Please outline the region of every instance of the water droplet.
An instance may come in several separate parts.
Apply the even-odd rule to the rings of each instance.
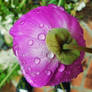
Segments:
[[[18,32],[19,37],[20,36],[24,34],[22,32]]]
[[[35,11],[38,13],[41,11],[38,9]]]
[[[21,68],[22,71],[24,69],[22,65]]]
[[[46,73],[49,77],[51,75],[51,71],[47,71]]]
[[[22,68],[22,73],[25,74],[24,68],[23,70]]]
[[[32,83],[33,85],[33,81],[29,78],[28,77],[29,83]]]
[[[24,56],[26,55],[22,54],[23,57],[26,57]]]
[[[18,55],[18,51],[16,49],[15,54],[17,57]]]
[[[38,39],[41,40],[45,40],[45,34],[41,33],[43,34],[39,34]]]
[[[24,21],[21,21],[20,24],[24,24]]]
[[[41,29],[43,26],[44,28],[44,24],[40,24]]]
[[[65,70],[65,66],[62,64],[58,70],[59,72],[63,72]]]
[[[39,64],[40,62],[40,58],[35,58],[34,62],[36,63],[34,64]]]
[[[47,55],[48,58],[52,59],[54,56],[55,55],[51,52],[50,51]]]
[[[58,8],[63,11],[64,11],[64,8],[60,7]]]
[[[70,75],[70,71],[67,71],[66,74],[69,75]]]
[[[39,13],[40,11],[40,9],[37,9],[33,10],[33,13]]]
[[[29,72],[31,69],[29,66],[28,68]]]
[[[33,41],[31,40],[27,43],[31,46],[33,45]]]
[[[56,8],[57,8],[57,6],[53,4],[52,4],[49,6]]]
[[[41,73],[39,72],[35,73],[38,75]]]
[[[31,72],[31,75],[34,77],[37,75],[33,72]]]

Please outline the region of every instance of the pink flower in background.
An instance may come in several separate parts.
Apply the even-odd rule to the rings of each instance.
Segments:
[[[80,55],[72,64],[68,65],[63,64],[59,62],[59,61],[56,57],[52,52],[48,50],[48,48],[46,44],[46,36],[49,31],[54,28],[64,28],[68,30],[73,38],[77,41],[78,45],[83,46],[85,46],[85,42],[83,38],[83,31],[80,26],[77,20],[77,19],[70,15],[61,7],[56,6],[56,5],[51,4],[47,6],[42,6],[37,8],[30,11],[19,19],[16,22],[13,26],[10,31],[10,33],[13,37],[13,49],[16,56],[18,57],[21,68],[22,71],[24,76],[26,79],[32,86],[37,87],[45,86],[50,85],[57,85],[61,83],[62,82],[67,82],[76,77],[77,77],[78,74],[83,71],[82,68],[81,62],[84,56],[84,52],[82,52],[81,50]]]

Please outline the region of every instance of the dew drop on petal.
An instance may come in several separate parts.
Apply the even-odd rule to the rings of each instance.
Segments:
[[[37,8],[36,13],[39,13],[41,11],[38,9]]]
[[[34,78],[36,76],[35,73],[31,72],[31,74]]]
[[[24,69],[22,65],[21,68],[22,71]]]
[[[29,83],[33,83],[33,82],[29,77]]]
[[[51,7],[56,8],[58,7],[55,5],[51,5]]]
[[[63,72],[65,70],[65,66],[62,64],[58,70],[59,72]]]
[[[69,71],[65,73],[69,74],[67,75],[70,75],[70,71]]]
[[[41,73],[39,72],[35,73],[38,75]]]
[[[45,40],[45,34],[42,33],[38,35],[38,39],[41,40]]]
[[[31,40],[27,43],[31,46],[33,45],[33,41]]]
[[[26,57],[24,56],[26,55],[22,54],[23,57]]]
[[[24,21],[21,21],[20,24],[23,25],[24,23]]]
[[[22,73],[25,74],[24,68],[23,70],[22,68]]]
[[[31,69],[31,67],[28,67],[29,72]]]
[[[41,58],[36,57],[34,60],[35,64],[39,64],[41,60],[39,59]]]
[[[44,26],[44,24],[40,24],[40,28],[43,28]]]
[[[55,55],[51,52],[50,51],[47,55],[48,58],[52,59],[54,56]]]
[[[60,7],[58,8],[63,11],[64,11],[64,8]]]
[[[18,51],[16,49],[15,54],[17,57],[18,55]]]
[[[47,71],[46,73],[49,77],[51,75],[51,71]]]

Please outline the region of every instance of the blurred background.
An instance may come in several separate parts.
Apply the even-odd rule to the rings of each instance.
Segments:
[[[64,7],[65,10],[69,13],[79,19],[80,24],[84,31],[84,37],[86,41],[86,45],[89,47],[92,47],[92,0],[0,0],[0,92],[16,92],[16,88],[19,82],[19,81],[22,77],[23,76],[20,69],[20,66],[18,65],[18,61],[14,54],[12,50],[12,38],[9,33],[9,31],[12,26],[17,19],[30,10],[39,6],[44,6],[52,3],[58,5],[60,4],[60,6]],[[71,86],[71,92],[92,92],[92,55],[88,54],[86,54],[84,59],[82,62],[83,67],[84,71],[83,73],[79,74],[79,75],[75,80],[74,78],[71,82],[70,88]],[[42,88],[34,88],[34,92],[54,92],[53,87],[44,87]],[[61,1],[61,3],[58,2]],[[25,91],[20,91],[23,92]],[[27,92],[26,90],[25,92]]]

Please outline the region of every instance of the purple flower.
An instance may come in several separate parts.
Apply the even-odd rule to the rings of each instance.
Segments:
[[[80,55],[72,64],[68,65],[63,64],[57,59],[56,55],[51,52],[48,48],[46,44],[46,36],[49,31],[54,28],[63,28],[67,29],[73,38],[77,41],[78,45],[83,46],[85,46],[85,42],[83,38],[83,31],[80,26],[77,20],[77,19],[70,15],[61,7],[56,6],[56,5],[51,4],[47,6],[42,6],[37,8],[30,11],[26,14],[21,17],[21,18],[17,20],[13,27],[11,28],[10,33],[13,37],[13,49],[16,56],[18,57],[22,72],[27,81],[33,86],[36,87],[40,87],[50,85],[56,85],[62,83],[60,82],[64,82],[71,81],[71,79],[76,78],[79,73],[83,71],[82,67],[81,62],[84,56],[84,52],[82,51],[81,50]]]

